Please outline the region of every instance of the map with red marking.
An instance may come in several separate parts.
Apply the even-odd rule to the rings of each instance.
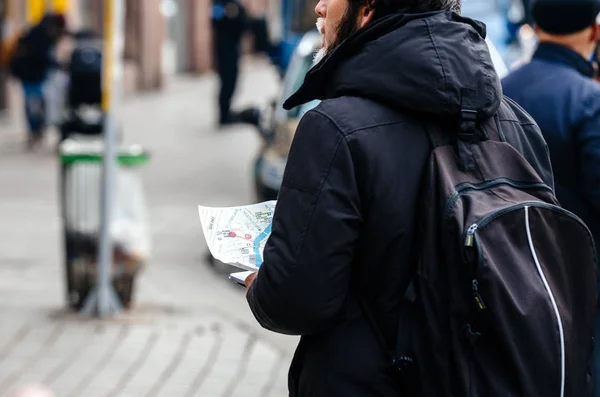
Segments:
[[[271,227],[276,201],[270,201],[258,204],[236,207],[209,207],[199,206],[199,214],[205,238],[212,256],[217,260],[247,270],[258,270],[263,261],[263,251],[271,232]]]

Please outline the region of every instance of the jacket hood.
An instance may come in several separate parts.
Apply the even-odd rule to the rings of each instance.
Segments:
[[[354,33],[309,71],[301,88],[285,102],[284,108],[289,109],[315,99],[324,99],[345,96],[356,96],[371,99],[396,109],[447,118],[456,118],[462,113],[464,92],[470,92],[469,108],[476,110],[478,120],[486,120],[494,114],[500,105],[502,94],[501,84],[492,62],[485,38],[486,29],[484,24],[448,11],[423,14],[395,14],[381,19]]]

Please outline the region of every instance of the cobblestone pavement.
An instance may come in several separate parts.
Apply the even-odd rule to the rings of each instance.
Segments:
[[[0,325],[0,396],[9,396],[14,389],[32,383],[41,383],[51,388],[57,396],[73,397],[84,396],[186,396],[240,396],[281,396],[286,391],[284,365],[287,361],[285,353],[253,334],[232,325],[217,316],[204,315],[198,320],[190,318],[190,313],[163,313],[141,314],[139,313],[105,322],[78,319],[71,315],[60,314],[43,318],[16,314]]]
[[[127,100],[122,107],[125,142],[140,143],[152,153],[152,160],[143,173],[150,210],[154,248],[151,259],[138,280],[134,307],[131,312],[110,320],[100,321],[62,312],[65,302],[61,225],[57,195],[58,167],[52,142],[37,153],[23,153],[20,133],[0,125],[0,397],[8,396],[17,386],[40,382],[50,387],[58,397],[169,396],[279,397],[287,395],[287,370],[297,339],[272,334],[258,327],[246,305],[242,289],[226,280],[226,273],[215,271],[204,262],[206,250],[196,210],[197,205],[234,205],[252,202],[252,161],[260,146],[258,135],[249,127],[236,126],[220,131],[214,130],[216,83],[211,75],[198,78],[176,78],[164,92],[141,95]],[[265,104],[276,92],[276,75],[263,61],[253,61],[245,65],[237,104],[248,104],[260,99]]]

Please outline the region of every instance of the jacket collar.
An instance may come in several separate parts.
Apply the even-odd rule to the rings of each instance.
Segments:
[[[325,99],[346,96],[355,96],[368,99],[395,109],[453,119],[459,116],[462,108],[462,88],[475,91],[477,115],[484,120],[496,112],[501,100],[500,81],[494,68],[485,39],[486,29],[484,24],[451,12],[438,11],[427,13],[400,13],[383,16],[351,35],[308,72],[302,85],[282,106],[287,110],[315,99]]]
[[[360,51],[365,44],[381,36],[382,32],[386,32],[409,22],[422,16],[419,15],[396,14],[378,19],[366,27],[355,32],[343,41],[339,46],[335,48],[322,59],[319,63],[315,65],[309,70],[301,87],[283,103],[283,107],[288,110],[299,105],[315,99],[326,99],[331,93],[330,81],[341,64],[354,54]]]
[[[569,48],[561,45],[550,43],[541,43],[534,55],[534,58],[548,61],[565,65],[576,70],[583,75],[590,78],[594,77],[594,69],[592,63],[587,60]]]

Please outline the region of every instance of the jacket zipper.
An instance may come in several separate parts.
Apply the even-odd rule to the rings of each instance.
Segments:
[[[479,184],[465,183],[459,184],[455,189],[455,190],[448,199],[445,205],[444,213],[446,217],[449,215],[450,209],[455,203],[462,193],[468,191],[480,191],[487,190],[491,188],[503,185],[510,186],[519,189],[542,189],[554,193],[551,187],[544,183],[532,183],[515,181],[508,178],[499,178]]]

